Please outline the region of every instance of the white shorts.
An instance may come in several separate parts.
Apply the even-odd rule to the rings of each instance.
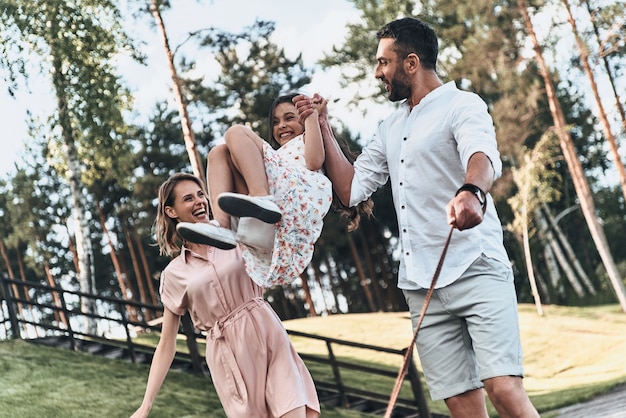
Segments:
[[[483,255],[476,260],[455,283],[434,291],[421,326],[416,343],[422,367],[433,400],[445,399],[474,389],[483,388],[483,380],[499,376],[523,376],[521,343],[520,338],[516,295],[511,267]],[[414,330],[419,319],[427,289],[403,290],[410,311]]]

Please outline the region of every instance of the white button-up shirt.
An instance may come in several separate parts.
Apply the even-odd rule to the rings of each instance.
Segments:
[[[402,254],[398,282],[399,288],[411,290],[429,287],[449,231],[445,207],[464,182],[468,161],[475,152],[483,152],[491,160],[496,178],[501,175],[502,165],[497,147],[493,122],[484,101],[475,94],[457,89],[454,82],[449,82],[429,93],[411,111],[406,101],[380,124],[374,137],[365,147],[355,162],[350,204],[355,205],[364,200],[390,179],[398,222]],[[502,227],[491,198],[487,198],[487,208],[483,222],[476,227],[463,231],[455,230],[437,284],[438,288],[452,283],[482,254],[509,264],[509,259],[503,245]]]

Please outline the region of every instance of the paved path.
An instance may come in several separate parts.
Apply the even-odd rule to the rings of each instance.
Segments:
[[[626,418],[626,385],[621,385],[616,387],[609,392],[594,398],[586,402],[572,405],[552,412],[557,414],[555,415],[550,414],[551,417],[558,418]]]

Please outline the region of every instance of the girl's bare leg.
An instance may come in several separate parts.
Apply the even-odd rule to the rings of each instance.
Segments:
[[[225,192],[234,192],[246,194],[248,193],[245,183],[240,173],[234,167],[228,147],[223,143],[212,148],[208,154],[207,171],[207,184],[209,195],[210,204],[214,219],[224,228],[230,228],[230,215],[224,212],[217,203],[217,199],[220,193]]]
[[[250,129],[242,125],[236,125],[229,128],[225,135],[225,141],[230,153],[230,157],[237,172],[241,173],[247,187],[249,196],[264,196],[269,195],[269,188],[263,158],[263,152],[262,147],[263,139],[256,134]]]

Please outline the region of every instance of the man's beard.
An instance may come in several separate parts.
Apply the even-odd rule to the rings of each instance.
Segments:
[[[390,81],[390,85],[389,100],[395,102],[408,98],[411,94],[411,90],[407,74],[403,70],[399,70]]]

